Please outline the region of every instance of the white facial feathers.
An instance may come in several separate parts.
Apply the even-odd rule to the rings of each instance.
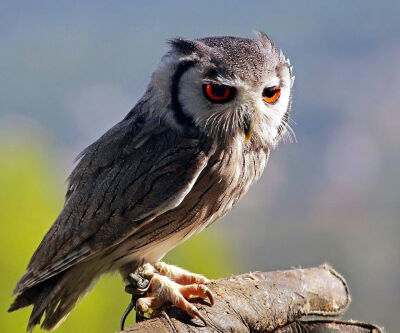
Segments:
[[[289,60],[284,57],[283,53],[276,49],[272,42],[265,34],[257,33],[258,40],[232,37],[213,37],[194,40],[176,39],[171,42],[172,48],[163,58],[158,68],[153,74],[148,90],[143,99],[150,105],[151,109],[177,129],[182,130],[189,125],[194,125],[207,135],[224,140],[242,135],[246,132],[250,122],[252,133],[256,134],[263,145],[273,148],[283,136],[294,136],[289,125],[289,115],[291,94],[294,78]],[[234,97],[224,102],[214,102],[205,96],[204,86],[209,83],[230,87],[234,93]],[[264,89],[280,89],[280,94],[278,99],[271,104],[262,98]]]
[[[277,142],[279,129],[282,124],[288,122],[284,118],[290,103],[290,99],[292,83],[289,66],[282,66],[278,68],[279,72],[265,73],[260,83],[256,84],[244,80],[237,77],[233,79],[225,78],[217,76],[212,82],[229,86],[234,88],[235,94],[233,99],[225,103],[214,103],[206,98],[203,91],[202,86],[212,81],[203,75],[201,68],[194,66],[185,72],[182,76],[179,83],[179,100],[182,106],[183,111],[192,118],[197,126],[215,137],[227,136],[234,137],[238,135],[243,135],[243,129],[246,121],[251,120],[255,130],[269,147],[273,147]],[[280,88],[280,95],[278,100],[274,103],[266,103],[263,98],[263,89],[272,87]]]

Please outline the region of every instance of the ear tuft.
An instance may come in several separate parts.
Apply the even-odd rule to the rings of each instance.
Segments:
[[[168,40],[168,44],[172,46],[171,47],[180,53],[187,55],[191,54],[191,53],[195,52],[196,48],[192,40],[177,37],[179,38]]]
[[[256,34],[257,39],[263,46],[265,48],[268,50],[271,50],[275,48],[274,44],[273,42],[265,32],[259,31],[254,31],[255,36]]]
[[[209,47],[203,43],[197,40],[192,40],[178,37],[170,40],[168,40],[168,44],[176,51],[181,54],[187,56],[194,54],[196,54],[201,57],[205,55],[209,52]]]

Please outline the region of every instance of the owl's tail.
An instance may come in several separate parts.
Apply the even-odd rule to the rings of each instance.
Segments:
[[[93,279],[84,279],[87,281],[79,281],[87,283],[76,283],[79,278],[71,279],[74,277],[66,271],[37,284],[24,291],[18,295],[8,310],[10,312],[14,311],[21,308],[33,305],[33,309],[28,322],[27,330],[31,332],[35,326],[39,324],[44,314],[46,316],[41,324],[41,328],[47,330],[53,330],[59,326],[66,318],[79,299],[87,290]]]

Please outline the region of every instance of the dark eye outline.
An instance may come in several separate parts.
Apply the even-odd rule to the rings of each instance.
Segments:
[[[281,89],[278,87],[271,87],[267,88],[264,88],[263,92],[262,93],[263,99],[266,103],[271,104],[275,104],[278,100],[281,94]]]
[[[204,96],[210,101],[214,103],[220,103],[218,104],[226,103],[230,101],[234,98],[235,94],[236,91],[234,87],[229,86],[220,84],[212,83],[207,83],[202,85],[202,88]],[[225,88],[225,92],[222,96],[218,96],[214,94],[213,95],[212,89],[216,87],[216,86]]]

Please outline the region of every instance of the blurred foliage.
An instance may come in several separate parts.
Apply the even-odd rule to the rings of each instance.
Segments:
[[[0,145],[0,283],[2,290],[0,294],[0,311],[1,315],[0,332],[24,332],[31,309],[27,308],[10,314],[5,314],[12,300],[11,293],[17,281],[23,273],[30,257],[62,207],[63,197],[61,182],[56,180],[49,164],[45,151],[25,144],[1,144]],[[130,298],[124,291],[124,287],[119,276],[115,274],[102,277],[99,282],[83,301],[73,310],[69,317],[56,332],[113,332],[118,330],[120,317],[128,303]],[[207,229],[199,235],[194,237],[177,248],[168,255],[167,261],[196,272],[204,274],[211,278],[217,278],[233,273],[234,261],[229,255],[228,247],[223,238],[213,229]]]

